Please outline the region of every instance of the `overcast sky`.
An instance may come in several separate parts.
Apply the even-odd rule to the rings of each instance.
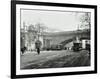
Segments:
[[[79,24],[80,24],[80,19],[79,21],[80,17],[85,13],[81,13],[77,12],[79,13],[75,12],[66,12],[52,11],[45,11],[41,10],[43,11],[37,10],[21,10],[21,27],[23,27],[23,23],[24,21],[26,25],[29,26],[31,24],[35,25],[35,24],[39,22],[44,24],[46,26],[52,29],[54,29],[60,31],[69,31],[76,30]]]

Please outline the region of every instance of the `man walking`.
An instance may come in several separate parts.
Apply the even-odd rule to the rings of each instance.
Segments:
[[[42,44],[40,40],[37,40],[35,43],[35,45],[38,55],[40,54],[40,49]]]

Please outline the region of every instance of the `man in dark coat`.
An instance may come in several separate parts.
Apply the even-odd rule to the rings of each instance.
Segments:
[[[37,50],[38,56],[40,53],[40,49],[42,44],[40,40],[38,40],[35,42],[35,46]]]

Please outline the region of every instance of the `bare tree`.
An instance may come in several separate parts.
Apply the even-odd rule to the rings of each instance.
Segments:
[[[81,27],[85,29],[89,29],[90,31],[91,25],[91,14],[89,12],[85,12],[87,13],[83,13],[85,14],[80,17]]]
[[[48,27],[44,26],[46,25],[42,23],[37,23],[35,26],[36,31],[37,29],[38,40],[40,35],[44,36],[44,31],[45,33],[47,28],[48,30]]]

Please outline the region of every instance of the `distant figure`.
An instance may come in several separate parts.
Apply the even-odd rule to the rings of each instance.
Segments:
[[[38,55],[40,54],[40,49],[42,44],[41,41],[37,40],[35,43],[35,45]]]
[[[23,55],[27,49],[27,47],[23,46],[25,47],[21,48],[21,51]]]

